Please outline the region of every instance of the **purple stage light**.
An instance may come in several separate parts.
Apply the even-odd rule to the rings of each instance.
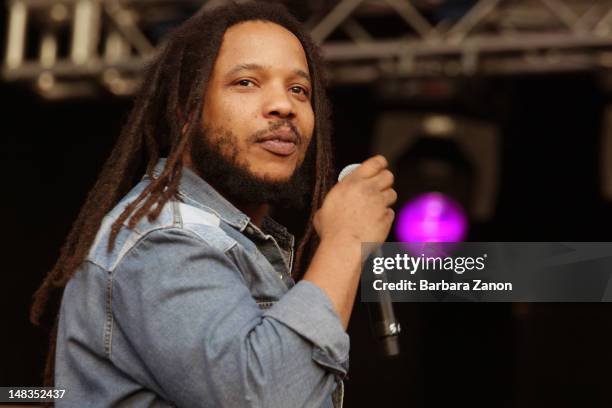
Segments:
[[[467,230],[467,218],[461,205],[451,198],[439,192],[430,192],[417,196],[402,207],[399,211],[395,225],[396,238],[401,242],[460,242],[464,240]]]

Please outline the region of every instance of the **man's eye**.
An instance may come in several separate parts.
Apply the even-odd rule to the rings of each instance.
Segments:
[[[291,92],[298,94],[300,94],[300,93],[306,96],[308,96],[308,91],[304,88],[300,86],[294,86],[290,88]]]
[[[242,79],[235,83],[238,85],[247,87],[251,85],[254,85],[253,81],[246,79]]]

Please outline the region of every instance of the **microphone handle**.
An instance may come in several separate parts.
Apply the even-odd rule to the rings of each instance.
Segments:
[[[387,291],[377,291],[378,301],[374,303],[367,303],[368,315],[376,338],[379,342],[383,356],[388,357],[394,357],[400,354],[400,350],[398,337],[400,330],[400,324],[396,319],[390,295]],[[339,182],[360,166],[359,162],[347,166],[343,168],[338,177]],[[381,249],[379,248],[372,254],[377,257],[383,255]],[[386,273],[383,273],[378,277],[386,282]]]
[[[380,349],[384,357],[394,357],[400,354],[399,335],[401,329],[400,325],[396,318],[391,297],[388,291],[384,290],[376,291],[378,298],[377,302],[367,303],[368,311],[375,337],[379,342]],[[381,257],[384,255],[379,247],[374,253],[374,257]],[[377,277],[386,283],[386,273],[384,272]]]

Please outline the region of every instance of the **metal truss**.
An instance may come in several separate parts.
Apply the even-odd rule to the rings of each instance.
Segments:
[[[450,10],[445,14],[443,5],[434,15],[422,4],[446,2],[383,0],[375,2],[362,0],[343,0],[313,27],[312,34],[323,46],[325,56],[334,68],[334,73],[340,82],[364,82],[386,77],[456,76],[482,74],[509,74],[609,68],[612,63],[612,2],[595,0],[489,0],[467,1],[459,16],[454,18]],[[375,13],[377,7],[381,24],[392,15],[404,25],[390,38],[375,37],[363,24],[368,21],[367,15]],[[347,38],[338,40],[331,38],[341,30]]]
[[[449,77],[577,70],[608,69],[612,67],[612,0],[353,0],[296,2],[287,5],[301,11],[314,39],[321,45],[334,83],[367,83],[383,78]],[[5,80],[30,82],[45,97],[56,98],[96,94],[105,90],[117,95],[126,95],[135,92],[144,65],[153,58],[167,31],[185,19],[201,6],[212,8],[227,1],[221,0],[9,0],[6,51],[2,75]]]

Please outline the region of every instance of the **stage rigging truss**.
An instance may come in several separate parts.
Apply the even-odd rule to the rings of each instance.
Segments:
[[[328,61],[331,81],[337,84],[369,83],[384,78],[458,77],[480,75],[507,75],[538,72],[589,70],[607,70],[612,68],[612,0],[343,0],[337,1],[315,0],[310,2],[285,0],[286,5],[304,20]],[[10,0],[7,4],[7,27],[4,64],[2,74],[4,80],[31,83],[43,95],[50,98],[93,95],[105,90],[117,95],[129,95],[135,91],[143,68],[154,56],[168,31],[202,7],[215,7],[225,0]]]

